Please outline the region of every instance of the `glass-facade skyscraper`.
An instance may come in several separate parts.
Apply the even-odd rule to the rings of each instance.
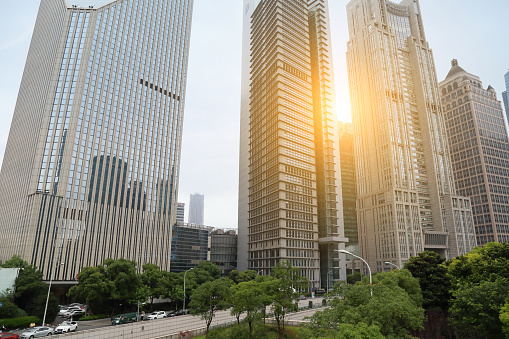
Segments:
[[[346,277],[344,257],[336,251],[345,247],[340,182],[339,151],[337,145],[337,124],[334,112],[335,106],[328,5],[327,0],[244,0],[244,14],[240,160],[238,264],[239,270],[254,269],[265,275],[279,262],[287,260],[310,280],[310,288],[331,286],[335,282]]]
[[[352,0],[347,4],[348,22],[350,39],[347,46],[347,57],[356,156],[357,208],[360,252],[374,270],[382,271],[386,261],[400,266],[411,257],[425,250],[433,250],[447,258],[458,256],[471,250],[476,244],[471,208],[469,199],[456,194],[444,119],[441,106],[433,54],[425,35],[423,18],[418,0],[404,0],[400,2],[369,0]]]
[[[502,92],[502,95],[505,108],[505,112],[507,119],[508,123],[509,121],[509,78],[509,72],[507,72],[504,77],[506,90]]]
[[[170,263],[171,228],[175,221],[175,211],[191,20],[193,0],[42,0],[24,72],[0,175],[0,259],[5,260],[16,254],[39,267],[47,278],[53,263],[64,262],[54,277],[58,280],[72,280],[82,267],[99,265],[106,257],[133,259],[140,265],[149,262],[168,270]]]
[[[452,167],[454,171],[455,183],[459,194],[470,197],[471,200],[478,245],[483,245],[490,241],[509,243],[509,141],[501,103],[497,98],[495,90],[490,86],[483,88],[482,82],[479,77],[467,72],[460,67],[457,60],[453,60],[451,69],[446,77],[440,84],[440,90],[451,154]]]

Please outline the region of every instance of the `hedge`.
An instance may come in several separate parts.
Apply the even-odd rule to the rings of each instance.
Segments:
[[[100,315],[85,316],[80,318],[79,321],[84,321],[95,320],[100,319],[109,318],[109,316],[104,314],[98,314]]]
[[[31,323],[40,324],[41,324],[41,319],[35,316],[31,316],[27,317],[22,317],[6,319],[0,319],[0,325],[2,324],[7,328],[11,328],[9,329],[15,328],[28,327]]]

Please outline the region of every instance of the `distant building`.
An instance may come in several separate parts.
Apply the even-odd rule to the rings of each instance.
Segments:
[[[177,203],[177,207],[176,220],[178,222],[184,222],[185,208],[185,203]]]
[[[445,79],[440,84],[440,91],[450,149],[452,165],[457,193],[471,198],[477,242],[479,246],[490,242],[509,242],[509,141],[501,102],[497,100],[495,90],[489,85],[485,90],[479,77],[467,72],[459,66],[457,60],[453,60],[451,69]],[[508,72],[505,80],[509,80]]]
[[[505,113],[507,117],[508,123],[509,121],[509,72],[507,72],[504,77],[505,79],[505,81],[506,91],[502,92],[502,95],[504,103],[505,109]]]
[[[213,227],[179,222],[173,226],[172,233],[171,256],[170,272],[182,272],[196,266],[202,261],[210,261],[210,240],[209,235],[214,229]]]
[[[354,254],[359,255],[358,231],[357,226],[356,197],[355,164],[354,139],[353,138],[354,132],[352,123],[338,121],[338,133],[340,158],[343,210],[345,237],[349,240],[346,244],[346,250]],[[346,260],[346,273],[349,274],[359,270],[360,266],[359,260],[353,260],[347,257]]]
[[[1,295],[9,290],[13,292],[14,292],[15,288],[15,281],[19,273],[20,268],[0,268],[0,295]]]
[[[220,229],[216,229],[210,233],[210,261],[214,263],[220,267],[222,275],[224,276],[228,275],[230,271],[237,269],[237,237],[236,230]]]
[[[191,194],[190,197],[189,211],[188,220],[189,223],[199,225],[204,225],[204,195],[201,195],[197,193],[195,194]]]

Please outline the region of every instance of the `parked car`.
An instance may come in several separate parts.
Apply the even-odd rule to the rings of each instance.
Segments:
[[[7,333],[0,333],[0,338],[3,339],[18,339],[20,338],[17,334]]]
[[[70,320],[77,320],[83,316],[85,315],[85,310],[75,310],[68,314],[67,318]]]
[[[73,331],[76,331],[78,325],[76,321],[65,321],[55,328],[55,333],[65,333]]]
[[[39,327],[34,327],[24,330],[24,331],[20,336],[21,339],[30,339],[35,338],[42,337],[54,334],[54,329],[50,327],[38,326]]]
[[[178,311],[174,310],[172,311],[167,312],[166,316],[168,317],[172,317],[176,316]]]
[[[165,318],[166,316],[166,312],[162,311],[156,311],[147,316],[147,320],[151,320]]]
[[[59,316],[64,316],[64,317],[71,313],[73,311],[77,310],[81,310],[81,308],[76,306],[72,307],[69,307],[61,309],[58,313]]]
[[[137,314],[138,313],[135,312],[131,313],[121,314],[111,318],[112,325],[126,324],[127,323],[132,322],[136,322],[137,320]]]
[[[305,300],[308,298],[306,296],[302,295],[301,295],[296,299],[301,300]]]

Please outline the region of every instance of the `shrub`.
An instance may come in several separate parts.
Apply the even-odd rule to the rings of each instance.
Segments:
[[[308,303],[308,308],[311,309],[313,308],[313,301],[309,300]]]
[[[100,315],[85,316],[80,318],[79,320],[82,321],[87,321],[100,319],[109,318],[109,316],[105,314],[98,314]]]
[[[327,302],[326,298],[323,298],[322,301],[322,306],[325,307],[327,306]]]
[[[40,318],[33,316],[29,316],[31,317],[22,317],[7,319],[0,319],[0,324],[3,324],[6,328],[10,328],[10,329],[14,328],[27,327],[32,323],[40,324],[41,322]]]

